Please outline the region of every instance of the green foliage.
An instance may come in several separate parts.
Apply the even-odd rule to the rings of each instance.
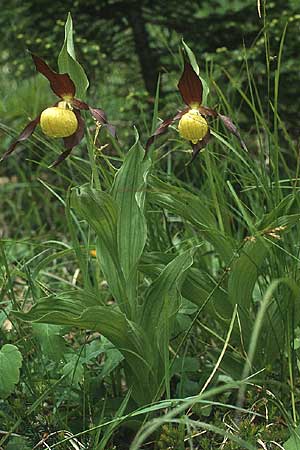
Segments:
[[[61,327],[53,325],[45,324],[33,324],[33,335],[35,335],[39,341],[41,346],[42,351],[46,354],[49,359],[56,361],[60,361],[66,351],[65,341],[61,335],[62,331]]]
[[[76,88],[76,94],[80,99],[84,99],[87,90],[89,85],[89,82],[83,68],[76,59],[73,38],[73,24],[71,15],[69,12],[65,27],[65,36],[64,43],[58,57],[58,65],[60,73],[68,73],[75,84]]]
[[[22,356],[17,347],[10,344],[6,344],[1,347],[0,352],[0,398],[6,398],[15,390],[15,385],[19,382],[20,374],[20,369],[22,365]]]
[[[299,222],[299,157],[292,124],[280,96],[287,93],[285,81],[294,75],[287,62],[293,45],[281,35],[285,14],[280,18],[281,24],[271,24],[276,7],[268,3],[270,18],[264,17],[263,42],[259,37],[252,47],[242,51],[233,34],[241,40],[241,25],[255,36],[260,23],[252,2],[193,2],[188,5],[167,2],[162,15],[156,2],[117,2],[124,14],[116,10],[104,32],[94,33],[99,23],[95,12],[107,12],[117,5],[112,1],[86,4],[86,19],[92,9],[95,19],[89,28],[79,14],[81,2],[77,2],[72,10],[79,34],[98,39],[102,47],[97,53],[97,68],[89,78],[97,77],[90,90],[94,103],[98,86],[118,123],[120,107],[123,111],[119,141],[109,141],[109,147],[102,146],[103,132],[88,124],[86,138],[79,152],[57,169],[45,170],[59,146],[35,134],[29,145],[31,161],[21,163],[17,157],[8,159],[4,177],[0,177],[2,192],[0,266],[0,338],[5,343],[0,352],[0,375],[4,400],[0,402],[0,422],[5,434],[0,436],[0,445],[34,447],[45,435],[47,446],[75,446],[97,449],[138,449],[152,441],[155,448],[253,448],[277,445],[294,448],[297,434],[299,391]],[[200,62],[200,72],[210,87],[211,102],[246,126],[247,153],[234,138],[227,137],[217,121],[209,122],[214,139],[192,164],[188,165],[190,148],[171,128],[165,138],[157,139],[149,156],[143,150],[144,135],[157,123],[159,107],[172,112],[178,106],[173,89],[180,73],[176,33],[165,28],[170,19],[177,32],[179,20],[186,25],[184,49],[196,69]],[[146,23],[152,51],[155,43],[165,71],[157,89],[152,119],[136,62],[143,68],[143,54],[133,52],[137,25],[151,14],[158,23]],[[0,108],[9,124],[39,112],[45,100],[43,84],[39,80],[11,83],[11,96],[3,95]],[[70,72],[79,92],[85,93],[88,83],[81,66],[75,61],[74,42],[81,60],[85,54],[89,68],[94,67],[91,44],[79,41],[69,14],[59,61],[60,70]],[[129,151],[124,151],[133,138],[132,117],[142,130]],[[232,49],[218,40],[219,28],[232,39]],[[42,47],[63,33],[62,25],[40,43]],[[3,93],[9,83],[5,72],[1,73]],[[0,125],[5,135],[16,132],[9,125]],[[125,87],[123,80],[134,70],[137,74]],[[21,8],[39,14],[30,1]],[[104,88],[100,81],[109,72],[110,77]],[[280,55],[273,68],[272,50]],[[122,30],[122,42],[111,39]],[[4,71],[13,67],[13,61],[7,60]],[[290,21],[287,37],[295,24],[296,18]],[[291,1],[285,6],[289,11],[297,6]],[[196,39],[194,54],[188,45]],[[105,47],[111,40],[115,53]],[[109,64],[103,65],[104,55],[109,55]],[[44,11],[46,27],[50,20]],[[146,84],[150,78],[142,71]],[[21,435],[10,437],[5,431]],[[14,350],[8,359],[7,348]],[[148,48],[149,63],[153,60]],[[266,55],[267,65],[261,63]]]
[[[287,450],[298,450],[300,447],[300,441],[299,434],[300,428],[299,426],[294,430],[293,431],[291,436],[284,444],[284,449]]]
[[[6,445],[6,450],[30,450],[30,448],[28,444],[28,440],[26,438],[20,437],[12,437],[9,442],[7,446]]]

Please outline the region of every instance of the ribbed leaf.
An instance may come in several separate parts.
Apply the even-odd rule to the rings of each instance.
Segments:
[[[60,361],[66,351],[66,347],[65,342],[61,334],[61,327],[56,325],[42,324],[33,324],[33,335],[36,336],[41,346],[43,354],[54,361]]]
[[[89,186],[83,186],[72,191],[71,196],[71,205],[77,212],[80,216],[86,220],[97,234],[97,257],[112,294],[119,304],[121,310],[125,311],[130,318],[130,307],[127,299],[125,279],[120,265],[117,244],[117,225],[118,215],[116,202],[109,194],[93,189]]]
[[[205,310],[211,313],[216,319],[221,321],[228,320],[232,317],[233,311],[232,305],[228,300],[227,293],[219,287],[216,287],[216,283],[212,279],[206,272],[199,270],[195,268],[191,268],[187,273],[187,275],[183,283],[181,292],[184,297],[199,307],[201,307],[207,300],[209,297],[209,301]]]
[[[192,267],[187,272],[181,287],[181,292],[182,296],[200,308],[210,296],[210,299],[205,310],[213,314],[217,320],[223,321],[228,320],[232,317],[233,309],[231,304],[228,300],[227,292],[219,287],[216,287],[216,283],[208,273],[202,270]],[[158,277],[164,268],[164,266],[172,261],[172,255],[158,252],[144,254],[141,260],[141,264],[139,266],[140,271],[152,278]]]
[[[295,329],[300,325],[300,308],[299,301],[300,290],[299,285],[290,279],[280,279],[280,286],[274,291],[274,295],[264,317],[264,323],[262,326],[262,339],[259,339],[257,345],[256,359],[261,363],[263,357],[268,359],[264,363],[272,363],[277,358],[280,353],[284,351],[287,340],[288,332],[288,328],[287,324],[292,323]]]
[[[78,314],[78,302],[73,300],[71,293],[69,293],[69,297],[65,296],[62,298],[57,297],[55,305],[51,298],[41,299],[27,314],[14,311],[14,315],[23,320],[32,322],[75,326],[84,329],[90,329],[99,332],[115,345],[116,347],[124,356],[129,369],[129,378],[132,382],[133,386],[133,395],[138,402],[142,404],[151,401],[157,389],[157,385],[154,381],[152,376],[151,369],[153,362],[152,349],[147,338],[145,333],[135,324],[127,319],[125,315],[113,307],[103,306],[98,306],[87,308]],[[81,304],[85,303],[83,297]]]
[[[143,212],[146,187],[146,177],[149,167],[150,162],[143,160],[144,156],[144,151],[138,142],[138,138],[127,154],[122,166],[116,176],[112,190],[112,194],[118,206],[119,213],[117,223],[117,238],[119,259],[128,289],[128,294],[133,304],[136,300],[137,265],[145,245],[147,234],[146,220]]]
[[[233,306],[238,305],[239,325],[235,329],[235,335],[242,333],[242,339],[245,345],[248,346],[251,338],[253,324],[253,320],[250,314],[253,292],[254,288],[259,276],[261,267],[268,254],[270,245],[262,238],[257,238],[256,242],[247,242],[244,246],[239,257],[236,259],[231,268],[228,281],[228,300]]]
[[[141,316],[141,325],[151,339],[161,331],[160,328],[164,326],[160,320],[163,315],[163,309],[167,307],[170,317],[178,311],[180,305],[179,301],[180,297],[180,288],[183,276],[183,275],[193,263],[193,250],[189,250],[175,258],[166,266],[156,280],[151,285],[146,295]]]
[[[14,391],[15,385],[19,382],[20,370],[22,363],[22,356],[17,347],[13,345],[9,344],[5,344],[0,350],[0,398],[6,398]]]
[[[237,258],[232,266],[228,281],[228,290],[229,300],[233,306],[238,305],[248,311],[251,305],[253,290],[258,277],[260,268],[268,253],[269,249],[268,243],[262,238],[257,238],[256,242],[247,242],[244,246],[239,257]]]
[[[201,198],[188,192],[180,187],[176,189],[168,184],[155,179],[150,182],[152,188],[148,197],[152,202],[188,221],[196,227],[203,239],[204,239],[211,243],[224,262],[227,263],[231,260],[233,254],[234,248],[233,244],[228,236],[223,235],[218,228],[215,217],[205,205]]]
[[[89,85],[89,82],[87,77],[82,66],[78,62],[76,58],[73,39],[73,25],[71,15],[69,12],[65,26],[65,34],[64,43],[62,47],[61,51],[58,57],[58,61],[59,71],[62,73],[68,73],[75,84],[76,88],[76,94],[80,99],[84,98]]]

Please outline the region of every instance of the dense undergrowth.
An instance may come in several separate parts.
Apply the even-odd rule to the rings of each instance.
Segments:
[[[174,84],[174,96],[161,115],[159,82],[151,116],[141,102],[135,105],[138,118],[131,120],[131,115],[114,121],[114,109],[108,96],[98,106],[99,98],[87,96],[90,104],[106,109],[118,132],[118,141],[83,112],[86,122],[85,139],[60,166],[49,169],[49,164],[61,153],[61,142],[44,136],[39,130],[9,158],[1,163],[0,257],[1,303],[0,324],[0,447],[7,449],[76,448],[99,450],[110,449],[256,449],[298,449],[299,397],[299,342],[300,338],[299,277],[299,151],[294,131],[290,134],[279,99],[284,97],[284,86],[280,84],[287,28],[283,28],[277,51],[276,65],[271,75],[266,68],[265,91],[270,93],[267,105],[261,98],[255,80],[256,66],[248,61],[246,48],[241,67],[248,81],[247,89],[241,89],[238,80],[227,73],[235,104],[233,108],[214,76],[213,68],[201,74],[209,89],[207,102],[239,125],[240,113],[245,118],[241,132],[247,149],[214,118],[210,123],[213,139],[190,165],[191,149],[172,126],[166,135],[155,140],[148,153],[144,151],[146,141],[166,112],[170,113],[182,105]],[[15,85],[2,74],[4,84],[11,83],[11,95],[2,105],[1,132],[3,153],[20,130],[20,111],[27,111],[21,125],[54,102],[47,83],[40,77]],[[265,33],[267,63],[270,57]],[[67,38],[73,38],[67,25]],[[196,64],[189,52],[190,62]]]

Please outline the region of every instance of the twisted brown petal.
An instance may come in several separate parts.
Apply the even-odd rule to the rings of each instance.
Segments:
[[[10,146],[7,151],[3,154],[0,160],[0,162],[7,158],[15,149],[18,143],[22,142],[28,139],[33,133],[36,127],[40,120],[40,114],[39,116],[30,122],[29,122],[16,139]]]
[[[63,98],[67,97],[74,98],[76,89],[74,84],[68,74],[60,74],[54,71],[47,65],[45,61],[36,55],[31,54],[35,65],[36,66],[36,70],[46,77],[50,83],[51,89],[58,97]]]
[[[185,110],[180,111],[172,118],[167,119],[161,123],[155,131],[148,139],[146,143],[146,152],[150,146],[154,141],[156,137],[161,135],[167,132],[169,126],[173,124],[176,120],[178,120],[187,112],[188,108],[183,109]]]
[[[237,128],[229,117],[224,115],[218,114],[218,116],[221,120],[227,129],[238,138],[242,147],[245,151],[249,151],[248,150],[245,143],[241,137],[241,136]]]
[[[110,134],[115,138],[116,138],[116,130],[115,126],[114,126],[108,122],[106,114],[104,110],[95,108],[89,107],[89,109],[92,115],[96,120],[96,121],[100,123],[107,128]]]
[[[181,94],[183,101],[192,108],[193,104],[200,106],[202,102],[203,87],[200,79],[189,63],[185,61],[183,74],[180,79],[178,84],[178,88]]]
[[[200,106],[198,109],[201,115],[205,116],[214,117],[218,117],[218,113],[215,110],[205,106]]]
[[[89,108],[88,104],[84,102],[83,101],[76,98],[73,98],[72,100],[72,104],[75,108],[83,110],[88,110]]]
[[[72,148],[70,148],[61,153],[57,159],[48,167],[51,168],[52,168],[57,166],[67,158],[70,154],[72,150]]]
[[[194,160],[202,149],[206,146],[211,138],[211,134],[209,128],[206,134],[201,141],[200,141],[196,144],[191,143],[193,150],[193,155],[191,160],[190,163],[194,161]]]

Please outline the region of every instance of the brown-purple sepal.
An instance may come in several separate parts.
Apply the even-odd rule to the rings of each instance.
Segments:
[[[183,101],[189,106],[197,105],[200,106],[202,102],[203,87],[200,79],[192,67],[191,64],[185,61],[184,66],[184,70],[178,84],[178,88],[182,97]]]
[[[67,158],[70,154],[72,150],[72,148],[70,148],[61,153],[57,159],[49,166],[49,168],[53,168],[57,166]]]
[[[51,89],[58,97],[63,98],[67,97],[74,98],[76,89],[75,85],[71,79],[68,74],[60,74],[54,71],[47,65],[45,61],[36,55],[31,53],[35,66],[36,66],[36,70],[46,77],[50,83]]]
[[[145,150],[146,148],[146,152],[157,137],[167,132],[169,126],[173,124],[174,122],[178,120],[186,113],[188,109],[187,108],[181,111],[180,111],[172,118],[167,119],[162,122],[155,131],[148,139],[146,143]]]
[[[73,106],[78,109],[85,110],[89,110],[89,105],[81,100],[77,99],[78,98],[73,98],[72,103]]]
[[[218,114],[218,116],[221,120],[227,129],[238,138],[243,149],[247,152],[249,152],[248,151],[247,147],[240,134],[237,128],[229,117],[224,115]]]
[[[70,136],[63,139],[64,141],[64,145],[66,149],[71,149],[76,146],[80,143],[84,136],[84,122],[81,116],[80,111],[76,110],[73,110],[76,116],[78,122],[78,126],[76,132]]]
[[[40,115],[37,117],[26,125],[26,126],[19,135],[12,143],[8,149],[2,156],[0,160],[0,162],[1,162],[9,156],[15,149],[17,145],[18,144],[28,139],[33,133],[40,120]]]
[[[105,127],[106,127],[109,132],[112,136],[112,137],[116,138],[116,130],[115,126],[114,126],[108,122],[106,114],[104,110],[95,108],[89,107],[89,109],[91,113],[95,120]]]
[[[205,148],[211,138],[211,134],[209,128],[206,134],[203,138],[203,139],[198,142],[195,144],[191,143],[193,151],[193,154],[190,163],[192,163],[197,156],[201,150]]]
[[[218,113],[215,110],[205,106],[200,106],[198,109],[201,115],[215,118],[218,117]]]
[[[89,109],[92,115],[96,120],[97,121],[102,124],[106,124],[107,123],[107,119],[106,114],[104,110],[95,108],[89,107]]]

